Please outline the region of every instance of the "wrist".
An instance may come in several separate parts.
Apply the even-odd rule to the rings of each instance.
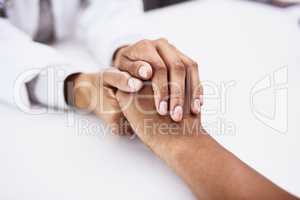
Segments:
[[[64,82],[64,90],[65,100],[68,105],[74,106],[74,97],[73,93],[75,81],[78,77],[81,74],[79,73],[74,73],[76,74],[72,74],[67,77]]]
[[[205,146],[204,144],[210,136],[207,134],[205,130],[201,131],[199,131],[196,133],[189,135],[183,135],[182,133],[174,134],[170,134],[164,135],[160,134],[148,136],[148,137],[145,143],[160,157],[167,161],[170,159],[174,160],[180,160],[180,157],[190,151],[191,147],[201,146]]]

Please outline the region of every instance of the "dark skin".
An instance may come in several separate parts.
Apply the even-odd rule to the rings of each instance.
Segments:
[[[153,152],[163,160],[187,183],[198,199],[217,199],[244,199],[263,200],[267,199],[278,200],[299,199],[285,191],[270,181],[248,166],[219,144],[202,128],[201,124],[200,115],[194,115],[189,112],[185,112],[183,119],[180,123],[176,123],[168,116],[161,116],[155,112],[155,104],[151,87],[146,86],[139,93],[131,94],[118,91],[116,96],[123,111],[123,113],[138,136]]]
[[[189,112],[196,114],[200,112],[203,101],[203,90],[200,82],[198,64],[180,51],[167,40],[163,38],[155,40],[143,40],[131,45],[120,48],[116,53],[113,61],[113,65],[122,71],[126,71],[132,76],[141,80],[151,80],[152,88],[154,92],[154,97],[156,109],[159,114],[164,116],[169,114],[172,120],[178,122],[182,120],[185,101],[185,88],[188,83],[191,87],[193,92],[189,93],[191,101],[190,102],[190,108]]]
[[[70,86],[66,91],[69,103],[75,107],[93,112],[112,128],[113,132],[120,135],[131,134],[130,128],[123,127],[123,122],[126,120],[121,112],[115,97],[115,93],[116,89],[126,92],[136,92],[141,88],[143,84],[142,80],[151,80],[152,88],[155,94],[155,103],[157,112],[161,115],[170,115],[171,119],[178,122],[182,120],[185,101],[184,96],[185,88],[187,82],[193,89],[193,93],[190,93],[189,112],[196,114],[200,112],[201,106],[203,103],[203,90],[199,78],[198,66],[196,62],[182,53],[165,39],[159,39],[155,40],[143,40],[131,45],[121,47],[117,50],[113,61],[114,67],[109,68],[102,72],[89,74],[83,73],[73,75],[69,77],[65,84]],[[187,80],[188,76],[191,79]]]

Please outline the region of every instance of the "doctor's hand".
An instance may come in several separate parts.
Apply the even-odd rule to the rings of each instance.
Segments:
[[[190,112],[194,114],[199,114],[203,103],[203,90],[200,83],[197,63],[182,53],[172,45],[165,39],[159,39],[157,40],[143,40],[132,45],[120,48],[116,53],[114,57],[114,66],[123,71],[127,72],[133,76],[141,80],[152,80],[152,86],[155,97],[155,105],[157,112],[161,115],[167,115],[170,110],[171,119],[177,122],[181,121],[183,117],[184,95],[185,94],[186,84],[194,91],[189,96],[191,104],[190,107]]]
[[[84,73],[72,75],[67,79],[67,87],[66,91],[67,95],[68,103],[72,105],[78,109],[87,112],[93,112],[108,125],[112,132],[116,134],[123,135],[132,135],[132,130],[130,126],[121,111],[117,100],[115,95],[117,90],[129,93],[135,92],[141,89],[143,85],[143,82],[133,77],[126,72],[122,72],[114,68],[110,68],[102,72],[87,74]]]

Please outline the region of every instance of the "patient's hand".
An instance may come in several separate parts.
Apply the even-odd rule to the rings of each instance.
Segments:
[[[102,72],[97,73],[85,74],[84,73],[72,75],[68,80],[68,102],[73,105],[77,108],[86,111],[93,112],[107,124],[111,128],[113,133],[123,135],[127,135],[133,133],[129,125],[121,111],[115,95],[117,90],[117,89],[126,92],[135,92],[141,89],[143,83],[139,80],[131,76],[126,72],[122,72],[113,68],[109,68]]]
[[[121,70],[126,71],[133,76],[142,80],[152,80],[152,86],[155,96],[155,105],[156,109],[160,115],[167,115],[169,110],[172,119],[177,122],[182,120],[186,83],[191,86],[192,92],[190,93],[191,105],[189,112],[196,114],[200,113],[200,108],[203,103],[203,92],[200,83],[197,63],[182,53],[172,45],[165,39],[159,39],[157,40],[143,40],[133,45],[120,48],[117,52],[114,59],[114,66],[118,67]]]
[[[167,144],[164,142],[180,137],[182,138],[187,137],[193,137],[198,135],[204,133],[204,130],[202,129],[200,115],[194,115],[189,112],[189,106],[185,106],[186,110],[183,115],[183,119],[180,123],[176,123],[168,116],[162,116],[156,113],[154,100],[153,96],[153,92],[150,86],[145,86],[142,90],[137,93],[132,94],[126,93],[119,91],[117,93],[117,98],[123,113],[129,122],[131,126],[142,141],[151,148],[162,143]]]
[[[144,143],[150,147],[154,153],[164,161],[184,180],[194,193],[198,199],[208,200],[215,199],[291,199],[295,200],[298,199],[275,185],[242,162],[232,154],[226,150],[211,137],[202,129],[199,116],[192,115],[188,112],[180,123],[175,123],[167,116],[161,116],[156,114],[151,87],[146,87],[138,93],[134,94],[129,94],[121,92],[117,92],[117,97],[125,115],[138,136],[142,139]]]

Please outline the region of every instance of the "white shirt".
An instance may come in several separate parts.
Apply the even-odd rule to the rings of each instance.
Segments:
[[[8,18],[0,18],[0,63],[2,71],[0,77],[0,100],[23,108],[31,106],[36,101],[39,103],[50,107],[64,109],[68,108],[64,95],[64,80],[71,74],[78,72],[85,72],[86,68],[66,60],[63,56],[59,54],[50,46],[34,42],[33,38],[38,28],[39,16],[39,0],[8,0],[6,5]],[[143,38],[133,30],[127,30],[118,26],[127,22],[129,19],[134,18],[143,13],[142,0],[92,0],[87,7],[84,7],[80,0],[51,0],[55,25],[55,33],[57,40],[62,40],[76,34],[79,36],[99,62],[99,69],[107,67],[111,64],[111,59],[114,51],[120,46],[138,41]]]

